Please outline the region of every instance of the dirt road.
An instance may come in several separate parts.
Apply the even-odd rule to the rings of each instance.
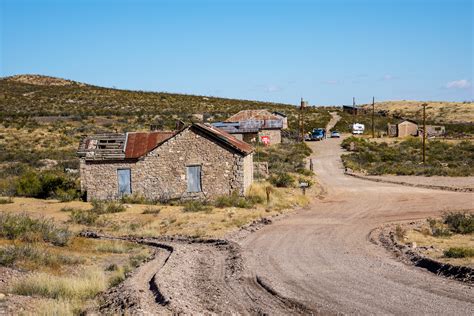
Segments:
[[[370,182],[342,175],[340,139],[329,139],[321,142],[309,143],[314,152],[314,167],[320,181],[329,190],[326,198],[321,200],[315,199],[310,208],[284,220],[278,222],[250,235],[242,241],[243,255],[247,262],[247,268],[266,278],[275,291],[286,297],[296,300],[314,311],[373,314],[431,314],[472,315],[474,308],[474,290],[465,284],[436,276],[419,268],[408,266],[395,260],[385,249],[370,242],[368,236],[371,230],[384,223],[403,220],[420,219],[435,215],[446,209],[474,208],[474,194],[441,191]]]

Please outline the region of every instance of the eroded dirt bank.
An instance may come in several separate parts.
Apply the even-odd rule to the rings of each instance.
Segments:
[[[134,315],[150,314],[196,314],[204,312],[214,314],[317,314],[298,302],[281,296],[268,284],[264,277],[260,277],[245,269],[245,262],[241,255],[240,246],[234,242],[223,240],[206,240],[182,238],[124,238],[124,239],[153,247],[156,251],[155,257],[140,267],[123,283],[105,293],[101,299],[102,303],[99,312],[107,314],[117,314],[126,313]],[[89,237],[108,239],[109,237],[90,233]]]

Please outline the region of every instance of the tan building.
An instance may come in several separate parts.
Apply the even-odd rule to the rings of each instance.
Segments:
[[[286,116],[281,113],[272,113],[266,110],[243,110],[230,117],[223,122],[213,123],[214,126],[233,135],[233,136],[248,143],[261,142],[271,145],[281,143],[281,129],[288,125]]]
[[[165,201],[175,199],[211,199],[236,192],[243,196],[253,181],[253,147],[224,132],[205,124],[194,124],[178,132],[154,132],[96,135],[84,138],[81,142],[78,152],[80,158],[81,190],[87,194],[87,200],[113,200],[129,194],[136,194],[151,200]]]
[[[416,122],[410,120],[406,120],[398,124],[388,124],[387,129],[387,134],[390,136],[394,137],[398,137],[417,136],[418,134],[418,126]]]

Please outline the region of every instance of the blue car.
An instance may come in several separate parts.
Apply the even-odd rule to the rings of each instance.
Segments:
[[[325,130],[321,128],[316,128],[318,129],[314,129],[311,135],[311,139],[317,141],[323,140],[325,137]]]

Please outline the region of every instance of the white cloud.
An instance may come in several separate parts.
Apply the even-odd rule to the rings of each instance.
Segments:
[[[471,87],[471,83],[469,80],[461,79],[462,80],[457,80],[448,82],[445,86],[445,88],[450,89],[467,89]]]
[[[283,89],[279,86],[275,85],[268,85],[264,87],[264,91],[267,92],[277,92],[282,90]]]
[[[398,78],[394,76],[389,74],[387,74],[383,76],[382,79],[384,81],[388,81],[393,80]]]

